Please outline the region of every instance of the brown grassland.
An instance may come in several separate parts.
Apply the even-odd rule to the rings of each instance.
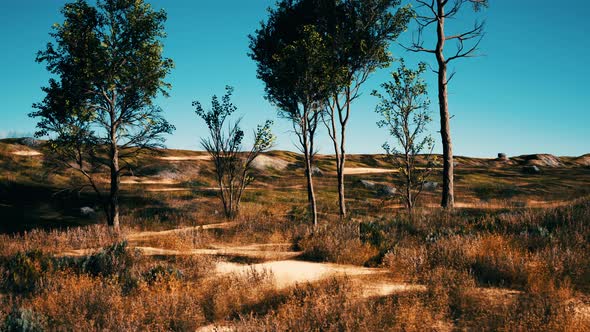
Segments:
[[[523,174],[522,166],[544,158],[522,157],[506,161],[457,157],[456,182],[458,209],[444,213],[437,207],[441,189],[426,192],[415,215],[410,219],[396,199],[385,199],[359,183],[364,180],[395,185],[395,173],[348,174],[346,181],[350,217],[339,221],[334,162],[327,156],[319,156],[317,164],[324,174],[317,178],[320,225],[314,232],[306,217],[306,204],[301,157],[295,153],[276,151],[265,154],[287,167],[257,169],[255,182],[246,192],[240,217],[228,223],[217,200],[211,162],[200,152],[168,150],[138,157],[123,183],[121,234],[110,233],[99,213],[83,216],[79,208],[87,206],[99,211],[91,190],[66,190],[84,182],[74,173],[50,168],[44,161],[44,146],[34,148],[42,154],[21,152],[34,151],[15,140],[0,140],[0,264],[0,331],[369,331],[590,331],[590,169],[583,158],[563,157],[558,167],[540,166],[541,174]],[[348,168],[389,168],[381,155],[351,155]],[[440,182],[440,171],[432,179]]]

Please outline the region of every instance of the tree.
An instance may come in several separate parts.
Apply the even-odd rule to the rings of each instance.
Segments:
[[[484,24],[476,22],[472,28],[456,34],[447,35],[445,31],[445,20],[455,18],[462,8],[466,5],[472,5],[475,11],[488,6],[488,0],[415,0],[419,5],[418,12],[415,16],[418,27],[418,33],[411,46],[405,48],[410,51],[434,54],[437,62],[438,92],[440,115],[441,136],[443,149],[443,186],[441,206],[445,208],[452,208],[454,204],[454,177],[453,154],[450,127],[450,115],[448,105],[448,82],[453,78],[454,72],[447,78],[447,68],[449,63],[458,59],[475,56],[483,36]],[[436,24],[436,48],[424,48],[422,37],[426,29]],[[450,56],[445,56],[445,45],[447,41],[457,41],[457,50]]]
[[[432,170],[433,158],[431,153],[435,142],[429,134],[425,134],[427,124],[432,121],[428,111],[429,105],[426,86],[421,76],[426,69],[426,64],[420,63],[417,70],[408,69],[402,59],[399,68],[392,73],[392,81],[381,84],[384,95],[374,90],[372,94],[380,99],[375,111],[383,118],[377,123],[379,127],[387,129],[389,133],[396,141],[396,145],[401,147],[401,151],[387,143],[383,145],[389,161],[399,169],[399,175],[402,184],[399,193],[410,215]],[[420,155],[426,151],[422,157],[425,167],[418,167]]]
[[[266,98],[276,106],[280,116],[290,121],[297,137],[300,149],[303,153],[310,215],[314,226],[318,225],[317,210],[312,171],[314,148],[314,141],[318,122],[329,91],[328,86],[331,80],[331,74],[327,65],[328,56],[325,41],[315,25],[313,18],[308,14],[315,10],[315,4],[308,1],[281,0],[275,9],[269,9],[269,17],[267,22],[262,22],[260,27],[250,39],[250,56],[257,64],[257,77],[265,83]]]
[[[240,128],[240,118],[233,124],[226,121],[238,108],[231,102],[231,96],[234,88],[228,86],[220,102],[217,96],[212,96],[211,107],[210,111],[205,111],[199,101],[193,102],[196,112],[206,123],[210,133],[210,137],[202,140],[201,144],[210,155],[214,163],[217,181],[221,199],[226,217],[231,219],[238,215],[243,192],[247,186],[251,184],[254,179],[251,175],[252,163],[260,154],[270,149],[275,141],[275,137],[270,130],[273,121],[266,121],[264,125],[259,125],[254,132],[254,142],[249,152],[244,153],[242,147],[244,133]]]
[[[341,218],[346,217],[346,210],[344,186],[344,170],[346,159],[345,139],[347,126],[350,116],[352,102],[359,97],[361,87],[376,69],[389,66],[391,57],[388,51],[389,42],[394,41],[405,28],[411,17],[411,11],[406,7],[399,9],[394,13],[390,11],[401,4],[399,0],[323,0],[329,5],[320,7],[328,10],[318,11],[317,24],[330,42],[327,47],[331,55],[326,65],[333,66],[331,70],[334,74],[329,98],[326,104],[325,121],[329,136],[333,144],[335,154],[338,183],[339,211]]]
[[[29,115],[39,119],[37,136],[49,136],[55,159],[83,174],[97,193],[103,204],[108,224],[117,230],[119,226],[119,196],[121,172],[129,167],[129,160],[145,149],[152,149],[163,145],[163,134],[171,133],[175,128],[162,117],[162,110],[153,103],[153,99],[160,93],[166,96],[170,85],[163,81],[173,66],[173,61],[162,56],[164,32],[165,11],[153,11],[150,5],[141,0],[99,0],[94,7],[83,0],[79,0],[65,5],[61,11],[65,18],[63,24],[55,24],[51,35],[53,42],[48,43],[46,49],[37,53],[37,62],[46,63],[48,71],[55,76],[43,90],[47,94],[43,101],[34,105],[37,110]],[[101,167],[107,167],[110,172],[109,194],[103,199],[100,186],[93,173]]]

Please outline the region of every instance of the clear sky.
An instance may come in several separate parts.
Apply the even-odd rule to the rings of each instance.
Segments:
[[[478,16],[486,19],[486,36],[481,46],[484,56],[455,63],[457,74],[450,84],[450,105],[455,155],[493,156],[500,151],[511,155],[546,152],[561,155],[579,155],[590,152],[590,21],[586,16],[590,9],[590,2],[583,0],[563,2],[544,0],[491,0],[490,8]],[[276,111],[263,97],[263,84],[256,78],[254,62],[248,57],[248,36],[267,15],[266,8],[274,4],[274,0],[151,0],[155,8],[164,8],[168,14],[165,54],[175,61],[176,67],[167,80],[173,85],[170,98],[159,98],[157,103],[165,109],[168,120],[178,128],[166,144],[172,148],[199,149],[199,138],[206,135],[204,124],[194,114],[191,102],[196,99],[208,106],[211,94],[223,94],[225,84],[235,86],[235,101],[243,118],[243,128],[248,129],[267,119],[276,119],[274,131],[279,138],[277,149],[295,150],[294,139],[286,122],[276,118]],[[32,103],[43,99],[40,87],[47,83],[48,75],[43,65],[34,62],[35,55],[48,41],[51,24],[62,21],[59,11],[66,0],[0,0],[0,28],[3,33],[0,63],[0,137],[10,135],[30,135],[34,130],[35,120],[28,118]],[[387,138],[386,133],[376,126],[377,116],[374,111],[376,100],[369,92],[388,79],[389,68],[374,74],[364,87],[364,96],[354,104],[349,131],[348,148],[349,153],[376,153]],[[437,99],[434,73],[427,73],[435,123],[432,128],[437,139]],[[391,50],[395,57],[404,57],[408,65],[414,65],[421,60],[433,61],[405,51],[393,44]],[[320,145],[323,153],[330,153],[331,146],[321,133]],[[470,14],[452,24],[470,25],[475,16]],[[406,40],[412,35],[409,31],[399,39]]]

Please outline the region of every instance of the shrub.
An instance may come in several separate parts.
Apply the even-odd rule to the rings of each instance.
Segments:
[[[166,267],[161,265],[158,265],[151,268],[147,271],[142,274],[142,279],[149,284],[153,284],[156,282],[162,281],[179,280],[183,278],[183,273],[179,270],[173,267],[169,266]]]
[[[94,254],[86,258],[82,265],[83,271],[94,276],[102,275],[103,276],[121,276],[129,274],[134,264],[141,254],[136,250],[129,250],[127,241],[123,241],[106,247]]]
[[[43,332],[44,330],[45,320],[43,316],[36,313],[28,309],[13,308],[13,310],[7,315],[5,319],[2,327],[2,331],[11,332]]]
[[[302,258],[313,261],[321,261],[361,265],[365,264],[379,254],[378,250],[370,244],[362,241],[358,224],[345,223],[347,224],[338,223],[340,224],[330,225],[311,231],[295,245],[303,251]]]
[[[125,291],[129,291],[137,286],[138,278],[133,268],[136,263],[139,259],[141,255],[138,249],[130,250],[126,241],[123,241],[104,248],[100,251],[86,258],[82,263],[82,271],[94,276],[100,276],[117,279]]]
[[[6,291],[18,294],[23,294],[27,295],[38,290],[42,282],[44,276],[52,267],[52,263],[51,258],[40,251],[30,251],[25,253],[21,252],[17,253],[10,257],[6,258],[2,265],[4,270],[2,278],[2,288]]]

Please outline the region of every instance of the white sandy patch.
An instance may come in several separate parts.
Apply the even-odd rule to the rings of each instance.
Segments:
[[[299,252],[285,251],[281,251],[282,244],[275,245],[271,244],[264,244],[262,245],[254,245],[239,247],[215,247],[207,249],[197,249],[181,250],[167,249],[152,247],[134,247],[141,251],[144,255],[153,256],[151,255],[166,256],[200,255],[223,256],[229,256],[242,257],[266,260],[280,260],[291,259],[299,255]]]
[[[362,286],[362,298],[378,297],[382,297],[405,292],[421,292],[426,291],[426,287],[422,285],[415,284],[401,283],[388,282],[384,281],[382,282],[376,281],[378,282],[365,282]]]
[[[206,160],[211,160],[211,157],[208,155],[203,155],[201,156],[167,156],[159,157],[157,158],[161,160],[172,161],[187,161]]]
[[[174,188],[150,188],[146,189],[146,192],[174,192],[185,191],[189,191],[193,189],[189,188],[183,188],[178,187]]]
[[[391,173],[399,172],[397,171],[399,170],[391,169],[378,168],[358,167],[353,167],[355,168],[349,167],[345,167],[344,170],[344,174],[347,175],[369,174]]]
[[[147,231],[129,234],[127,238],[129,240],[135,240],[148,237],[161,236],[190,231],[202,229],[204,230],[209,229],[226,229],[234,226],[238,223],[234,222],[222,222],[224,223],[219,223],[202,225],[193,227],[188,227],[176,229],[161,231]]]
[[[343,265],[324,263],[318,263],[290,260],[283,260],[250,265],[222,262],[218,263],[216,270],[218,273],[225,274],[230,273],[245,274],[255,270],[262,273],[266,272],[270,272],[278,289],[282,289],[290,287],[300,283],[314,282],[334,276],[353,276],[366,275],[385,272],[385,270]]]
[[[174,179],[152,178],[151,178],[129,177],[127,177],[121,180],[121,184],[129,184],[148,185],[161,184],[165,185],[178,184],[178,181],[172,180]]]
[[[32,150],[20,150],[12,152],[13,155],[22,156],[38,156],[43,154],[39,152]]]
[[[271,157],[263,155],[259,155],[253,160],[252,165],[255,168],[259,170],[266,170],[267,168],[271,168],[277,170],[284,170],[289,164],[288,162],[279,158]]]

